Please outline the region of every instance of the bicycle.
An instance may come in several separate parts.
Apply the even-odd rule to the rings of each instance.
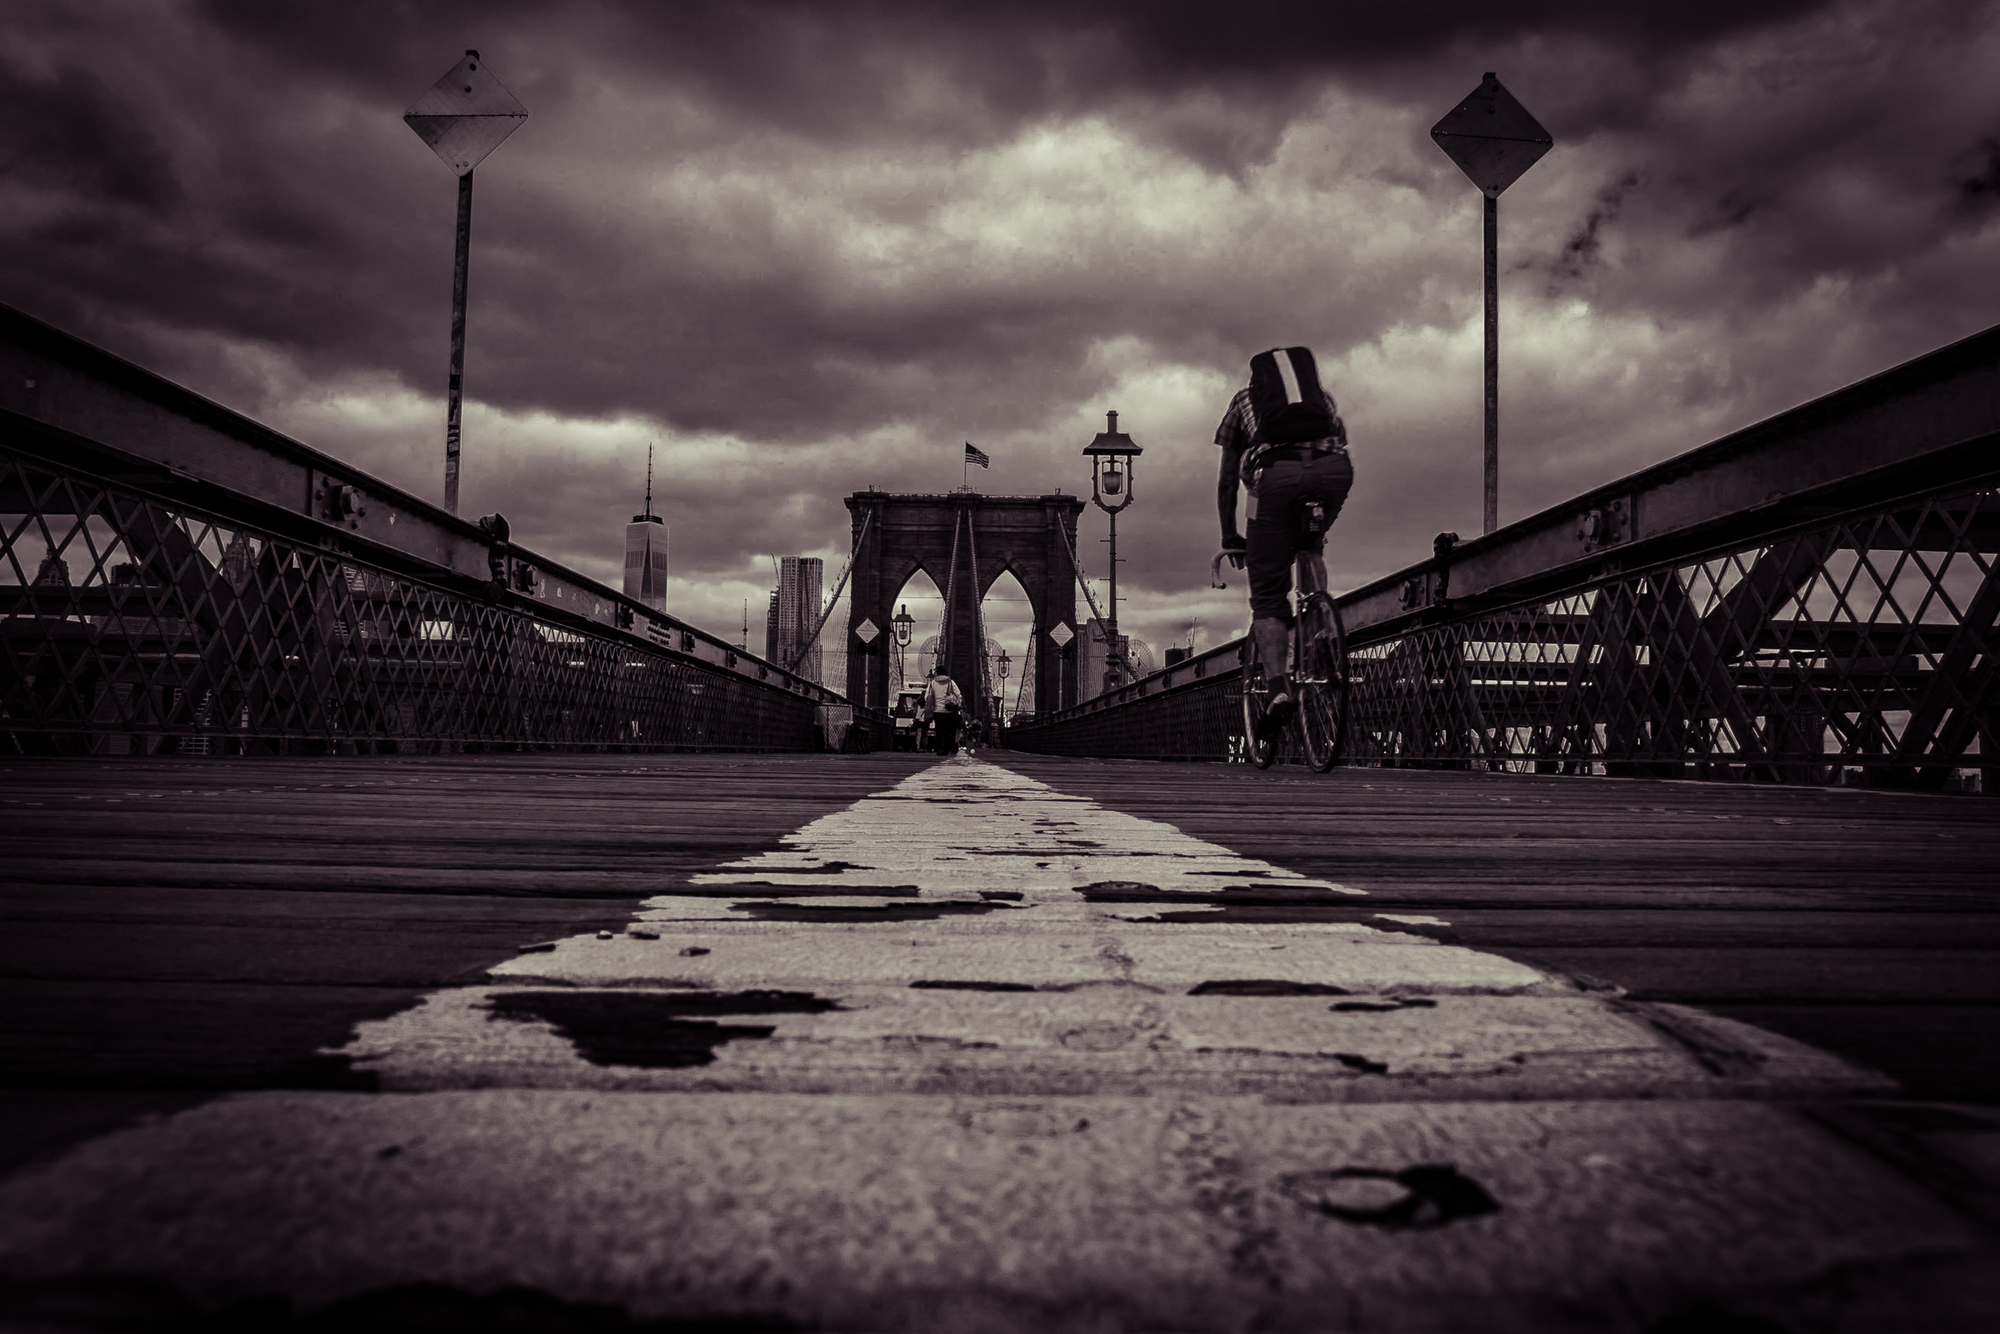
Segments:
[[[1340,761],[1346,742],[1350,680],[1344,630],[1337,604],[1320,584],[1321,576],[1314,557],[1327,524],[1322,503],[1310,497],[1301,501],[1293,513],[1296,551],[1294,576],[1301,600],[1292,627],[1290,648],[1291,684],[1297,708],[1285,730],[1296,732],[1307,764],[1316,772],[1326,773]],[[1260,769],[1268,769],[1278,756],[1280,736],[1260,737],[1271,694],[1264,665],[1259,660],[1255,636],[1246,636],[1242,653],[1242,704],[1247,757]],[[1211,565],[1211,587],[1228,587],[1221,577],[1222,562],[1238,552],[1218,551]]]

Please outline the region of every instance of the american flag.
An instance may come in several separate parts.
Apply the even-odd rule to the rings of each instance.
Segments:
[[[975,464],[983,469],[988,468],[990,464],[989,456],[975,447],[969,442],[965,442],[965,461],[969,464]]]

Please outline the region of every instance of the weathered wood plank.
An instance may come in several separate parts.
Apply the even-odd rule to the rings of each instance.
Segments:
[[[1405,929],[1602,981],[1647,997],[1703,1005],[1759,1023],[1896,1076],[1918,1097],[2000,1100],[2000,1050],[1967,1039],[1979,1015],[2000,1019],[2000,800],[1816,788],[1429,771],[1339,770],[1325,776],[1231,765],[1192,766],[1002,755],[1013,769],[1134,815],[1161,820],[1304,874],[1367,890],[1367,910],[1439,917],[1451,925]]]

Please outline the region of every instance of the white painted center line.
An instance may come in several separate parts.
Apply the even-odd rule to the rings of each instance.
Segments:
[[[690,878],[693,891],[645,900],[637,925],[659,938],[573,939],[493,969],[492,977],[588,986],[666,985],[711,988],[988,983],[1044,988],[1119,981],[1173,989],[1257,979],[1337,987],[1345,991],[1515,992],[1548,985],[1541,973],[1512,961],[1341,918],[1342,904],[1362,892],[1233,852],[1164,823],[1113,811],[987,762],[961,756],[939,763],[786,836],[781,847]]]
[[[958,756],[787,834],[779,847],[691,877],[686,890],[648,898],[625,935],[572,937],[490,969],[488,985],[434,994],[410,1012],[363,1026],[343,1053],[399,1089],[495,1085],[879,1090],[964,1084],[989,1091],[1117,1087],[1122,1080],[1248,1092],[1309,1078],[1324,1096],[1364,1079],[1395,1079],[1401,1096],[1525,1096],[1583,1084],[1659,1093],[1708,1079],[1680,1046],[1599,999],[1514,960],[1355,920],[1365,915],[1400,925],[1446,925],[1429,915],[1364,913],[1358,890],[1301,874],[1063,792],[988,762]],[[644,1051],[648,1033],[708,1032],[714,1014],[737,1033],[690,1058]],[[1849,1083],[1851,1074],[1784,1051],[1756,1059],[1804,1084]]]
[[[1353,896],[1363,891],[1305,877],[1188,835],[1170,825],[1112,811],[992,764],[961,756],[921,771],[890,789],[813,822],[783,840],[784,848],[725,865],[716,872],[691,877],[696,885],[876,888],[914,886],[923,897],[956,897],[994,891],[1019,891],[1028,902],[1072,900],[1083,885],[1124,880],[1176,894],[1211,894],[1243,883],[1274,882]]]

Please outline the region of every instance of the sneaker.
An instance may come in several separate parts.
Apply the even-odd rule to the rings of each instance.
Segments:
[[[1258,740],[1267,743],[1276,741],[1296,710],[1296,703],[1286,688],[1281,687],[1272,696],[1265,712],[1258,725]]]

